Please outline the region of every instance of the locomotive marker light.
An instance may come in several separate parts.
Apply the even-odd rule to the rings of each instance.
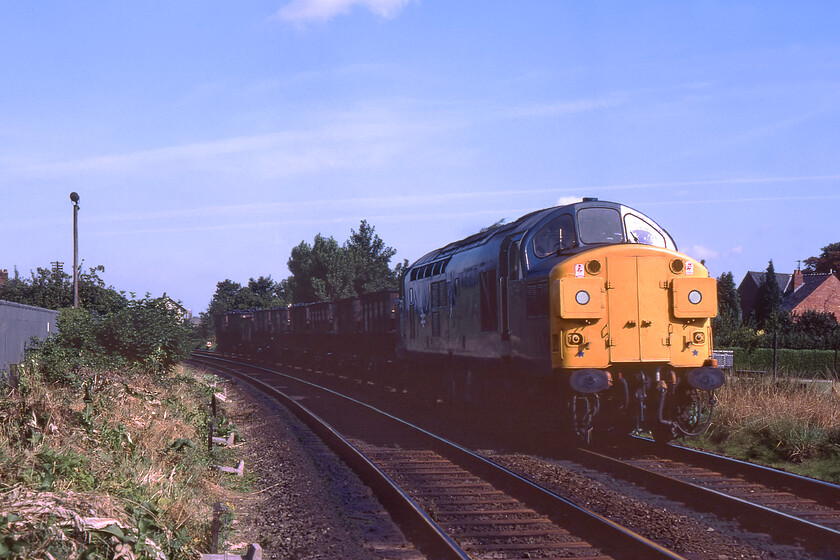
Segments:
[[[73,282],[74,294],[73,307],[78,309],[78,275],[78,231],[77,227],[78,219],[78,213],[79,207],[78,203],[80,199],[79,195],[75,192],[70,192],[70,198],[74,205],[73,210],[73,226],[74,248],[73,271]]]

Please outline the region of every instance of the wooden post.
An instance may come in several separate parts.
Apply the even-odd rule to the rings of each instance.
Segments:
[[[229,511],[228,506],[219,502],[214,503],[213,519],[211,525],[211,554],[219,554],[219,539],[221,535],[224,540],[224,536],[227,532],[227,524]]]

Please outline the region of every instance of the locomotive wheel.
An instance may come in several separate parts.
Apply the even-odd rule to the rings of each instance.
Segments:
[[[673,428],[671,426],[663,424],[657,422],[655,426],[651,428],[651,433],[655,442],[662,445],[669,443],[675,436]]]
[[[710,421],[713,405],[713,392],[692,389],[684,394],[680,399],[677,408],[676,420],[680,429],[688,435],[696,435],[703,432],[707,428]]]

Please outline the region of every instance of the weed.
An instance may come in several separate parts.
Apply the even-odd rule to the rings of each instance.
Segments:
[[[7,515],[0,515],[0,558],[13,558],[18,556],[24,550],[24,542],[13,532],[13,525],[23,519],[15,514],[9,514]]]
[[[731,378],[719,391],[717,407],[713,425],[705,436],[692,441],[696,445],[717,450],[738,457],[791,470],[832,481],[840,481],[840,468],[831,469],[826,466],[840,461],[840,396],[835,385],[820,384],[794,379],[785,379],[776,383],[768,378]]]
[[[24,394],[10,390],[0,396],[0,511],[0,560],[35,557],[112,559],[125,546],[137,558],[166,558],[181,559],[196,557],[199,544],[206,544],[212,505],[220,491],[215,473],[208,473],[209,460],[206,448],[193,442],[206,441],[206,423],[199,432],[195,419],[206,418],[209,390],[202,378],[185,369],[167,378],[81,368],[74,370],[72,381],[49,381],[33,367]],[[80,520],[87,516],[118,520],[105,527],[88,527]],[[234,425],[227,423],[225,429],[235,431]]]

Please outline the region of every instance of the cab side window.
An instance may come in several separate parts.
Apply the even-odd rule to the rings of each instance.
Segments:
[[[628,241],[635,243],[665,248],[666,242],[663,236],[651,225],[638,216],[628,213],[625,217],[625,223]]]
[[[537,257],[543,258],[557,254],[560,250],[572,248],[576,245],[576,239],[574,221],[571,215],[566,214],[557,217],[540,229],[534,237],[533,242],[534,252]]]

